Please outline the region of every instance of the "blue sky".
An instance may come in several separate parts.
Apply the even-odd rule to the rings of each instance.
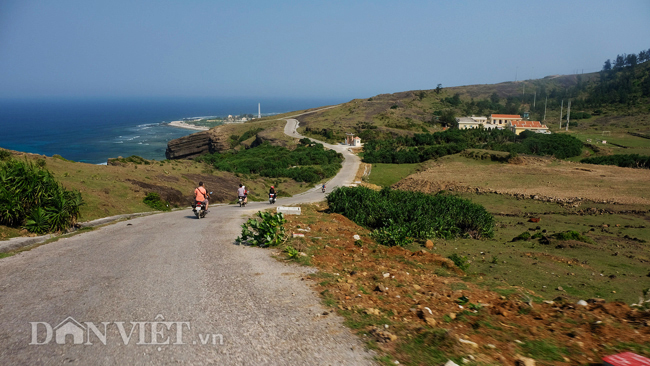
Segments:
[[[605,60],[623,53],[635,53],[650,48],[650,0],[526,1],[304,1],[144,1],[0,0],[0,97],[156,97],[161,96],[329,98],[363,98],[383,93],[435,88],[438,83],[447,86],[494,83],[519,79],[533,79],[555,74],[599,71]]]

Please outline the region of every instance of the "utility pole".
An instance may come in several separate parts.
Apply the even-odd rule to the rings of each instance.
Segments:
[[[566,130],[567,132],[569,128],[570,116],[570,112],[571,100],[569,99],[568,103],[567,118]]]
[[[561,107],[560,120],[560,124],[559,128],[561,129],[562,125],[561,127],[562,120],[563,108],[563,98],[562,101]]]
[[[535,90],[534,97],[534,103],[533,108],[535,108],[536,104],[536,92]]]
[[[523,86],[522,97],[525,93],[525,84],[523,84]]]
[[[545,122],[546,116],[547,104],[548,96],[546,96],[545,104],[544,113],[543,121]]]
[[[517,82],[518,76],[518,67],[516,67],[516,71],[515,82]]]

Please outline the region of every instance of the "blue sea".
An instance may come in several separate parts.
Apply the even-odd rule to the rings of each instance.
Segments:
[[[107,159],[112,157],[136,155],[149,159],[161,160],[165,158],[165,151],[168,141],[197,132],[196,131],[168,126],[168,122],[193,117],[252,114],[256,116],[261,102],[262,116],[341,103],[347,100],[325,99],[306,99],[182,98],[97,99],[49,99],[0,100],[0,147],[8,149],[51,156],[57,154],[69,160],[97,164],[106,163]]]

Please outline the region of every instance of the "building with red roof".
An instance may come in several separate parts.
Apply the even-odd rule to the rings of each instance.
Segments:
[[[517,120],[508,122],[508,127],[517,135],[524,131],[528,130],[533,131],[539,133],[550,133],[547,126],[542,124],[538,121],[530,121]]]
[[[489,123],[498,126],[506,126],[511,121],[520,121],[523,119],[520,115],[498,114],[492,114],[489,119]]]

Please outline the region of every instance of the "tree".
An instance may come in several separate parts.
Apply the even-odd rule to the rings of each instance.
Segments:
[[[436,94],[440,94],[441,90],[442,92],[442,88],[441,84],[437,84],[437,88],[436,86],[435,92]]]
[[[456,107],[461,104],[460,95],[459,93],[455,93],[451,98],[446,98],[445,101],[451,105],[455,107]]]
[[[614,69],[622,69],[625,65],[625,54],[623,55],[617,55],[614,66]]]
[[[493,92],[490,97],[491,102],[494,104],[498,104],[500,100],[500,99],[497,93],[495,92]]]
[[[626,54],[625,62],[626,66],[633,67],[637,65],[637,63],[638,59],[636,54],[628,54],[627,56]]]
[[[612,69],[612,65],[610,59],[607,59],[604,64],[603,69],[603,71],[610,71]]]
[[[648,51],[642,50],[644,51],[640,51],[638,55],[638,61],[639,63],[643,63],[649,60],[650,55],[649,55]]]
[[[440,120],[441,124],[447,127],[452,128],[458,128],[458,122],[456,121],[456,117],[454,111],[451,109],[446,109],[442,114],[442,115],[439,120]]]

